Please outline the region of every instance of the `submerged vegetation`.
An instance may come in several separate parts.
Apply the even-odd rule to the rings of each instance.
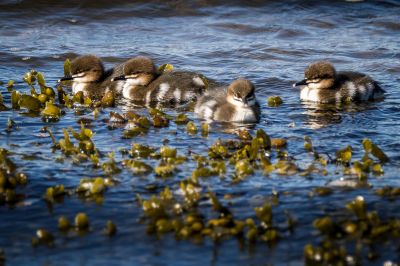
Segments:
[[[68,199],[77,197],[83,204],[92,203],[101,205],[111,189],[120,185],[119,174],[127,169],[135,177],[154,180],[143,193],[136,194],[135,207],[141,209],[142,216],[139,223],[145,226],[148,234],[160,235],[172,235],[179,240],[188,240],[198,243],[208,240],[218,242],[234,238],[244,246],[252,246],[264,243],[271,248],[288,238],[304,224],[296,214],[279,208],[281,191],[273,191],[254,207],[243,213],[235,207],[234,195],[217,193],[206,181],[212,178],[231,186],[255,177],[308,178],[331,175],[343,177],[345,182],[334,182],[324,187],[312,187],[308,193],[309,199],[332,196],[340,187],[353,188],[366,188],[370,178],[384,175],[385,164],[390,162],[389,157],[370,139],[366,138],[357,146],[338,147],[335,154],[322,153],[309,136],[304,136],[304,149],[291,154],[290,146],[292,140],[270,135],[263,130],[236,129],[228,139],[219,139],[209,146],[203,144],[203,153],[194,152],[190,147],[185,148],[168,146],[168,138],[173,138],[174,132],[162,143],[143,143],[141,137],[161,128],[175,128],[193,138],[193,145],[199,145],[199,140],[208,138],[213,133],[209,124],[191,120],[185,112],[170,116],[165,110],[149,108],[142,112],[128,111],[122,114],[110,109],[116,102],[111,92],[98,101],[93,100],[80,93],[69,95],[60,84],[55,89],[47,86],[42,73],[32,70],[22,77],[29,89],[29,94],[15,90],[13,81],[8,82],[7,89],[11,96],[8,103],[0,94],[0,111],[10,110],[41,119],[45,125],[40,133],[47,135],[54,157],[48,162],[67,161],[88,171],[96,171],[97,177],[84,173],[74,187],[61,184],[47,187],[41,199],[49,206],[64,203],[68,208]],[[310,226],[317,230],[317,237],[304,246],[304,259],[307,264],[333,264],[337,265],[358,264],[365,260],[375,260],[379,255],[373,246],[377,243],[397,243],[400,233],[400,219],[382,215],[359,196],[341,208],[315,219]],[[111,220],[104,220],[102,228],[93,226],[86,213],[80,212],[74,217],[59,216],[55,225],[59,232],[40,227],[33,234],[32,245],[57,246],[58,239],[66,235],[79,237],[91,232],[101,232],[108,237],[125,231]],[[24,164],[13,159],[13,152],[0,148],[0,206],[14,208],[30,197],[19,188],[30,185],[29,178],[18,169]],[[123,128],[120,139],[131,139],[131,145],[119,150],[113,147],[112,152],[100,151],[95,142],[96,128],[91,127],[91,120],[96,118],[101,113],[110,113],[106,122],[108,130]],[[56,135],[48,126],[62,120],[65,115],[72,112],[76,115],[80,130],[71,127],[59,129]],[[396,187],[384,187],[373,190],[379,197],[395,200],[399,198],[400,189]],[[279,107],[283,101],[278,95],[268,98],[269,107]],[[10,133],[17,129],[14,121],[10,119],[7,128]],[[65,64],[65,73],[69,72],[69,60]],[[163,69],[173,69],[172,65],[165,64]],[[5,253],[0,250],[0,265]],[[79,114],[90,114],[81,119]],[[308,158],[306,163],[298,157]]]

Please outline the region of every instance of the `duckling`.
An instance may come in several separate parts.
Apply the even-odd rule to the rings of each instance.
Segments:
[[[331,63],[326,61],[318,61],[308,66],[304,73],[305,79],[294,84],[293,87],[300,86],[301,90],[300,96],[301,100],[323,103],[331,103],[347,101],[358,102],[378,99],[383,98],[385,91],[381,88],[377,82],[367,75],[362,73],[347,71],[337,72]]]
[[[208,92],[197,101],[194,111],[198,116],[207,120],[212,120],[230,122],[251,123],[258,122],[260,118],[260,107],[255,95],[255,87],[249,80],[243,79],[239,79],[234,81],[227,87],[216,88]]]
[[[80,91],[84,92],[84,96],[92,98],[97,99],[101,98],[108,90],[113,90],[117,85],[116,83],[112,83],[111,80],[113,77],[121,75],[123,70],[123,64],[113,68],[106,71],[102,62],[101,59],[96,56],[92,55],[84,55],[76,58],[71,62],[70,71],[70,75],[62,78],[57,81],[59,82],[68,80],[72,80],[72,92],[75,94]]]
[[[114,81],[123,80],[125,81],[122,91],[122,96],[127,99],[138,102],[143,102],[147,105],[153,103],[163,103],[176,104],[183,103],[195,100],[200,95],[210,86],[216,86],[215,82],[211,80],[207,80],[208,84],[207,83],[202,75],[193,72],[185,71],[176,71],[159,74],[151,58],[140,56],[128,60],[124,65],[124,75],[122,75],[113,79]]]

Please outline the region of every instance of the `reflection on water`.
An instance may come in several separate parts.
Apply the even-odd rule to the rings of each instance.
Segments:
[[[342,120],[342,116],[346,114],[355,115],[355,114],[365,112],[374,108],[374,104],[377,102],[359,103],[351,103],[345,104],[341,103],[335,104],[326,104],[304,101],[302,104],[304,110],[303,113],[306,117],[305,126],[315,130],[331,125],[340,124]]]

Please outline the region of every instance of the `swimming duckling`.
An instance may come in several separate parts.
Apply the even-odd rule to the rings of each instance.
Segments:
[[[255,96],[255,87],[249,80],[243,79],[234,80],[228,87],[215,88],[214,90],[208,92],[197,101],[195,108],[195,113],[202,118],[209,120],[215,120],[217,121],[251,123],[258,122],[260,118],[260,108]]]
[[[101,98],[107,90],[113,90],[117,84],[111,82],[111,79],[122,74],[123,69],[122,65],[116,67],[105,71],[102,61],[97,56],[91,55],[83,55],[85,56],[80,56],[72,60],[70,68],[70,76],[67,76],[60,79],[59,82],[68,80],[72,80],[72,92],[75,94],[80,91],[84,92],[84,96],[97,99]]]
[[[304,73],[305,79],[294,84],[293,87],[301,86],[300,98],[304,101],[308,101],[324,103],[331,103],[347,101],[356,102],[372,100],[382,98],[385,91],[372,78],[365,74],[349,71],[337,72],[331,63],[326,61],[318,61],[308,66]]]
[[[208,86],[215,86],[215,82],[207,80],[209,83],[207,84],[202,75],[196,73],[185,71],[180,71],[166,72],[159,75],[152,59],[148,57],[139,56],[128,60],[124,65],[124,75],[122,75],[113,79],[114,81],[123,80],[125,81],[122,91],[122,96],[127,99],[138,102],[144,102],[145,104],[156,103],[168,103],[172,104],[183,103],[194,100],[206,90]]]

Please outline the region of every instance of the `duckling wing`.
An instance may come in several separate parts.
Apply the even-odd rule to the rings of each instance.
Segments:
[[[197,100],[194,111],[199,117],[206,119],[211,120],[215,119],[215,116],[224,105],[227,105],[226,98],[227,91],[227,87],[218,87],[208,91]],[[226,108],[222,108],[232,113],[232,109],[227,110]]]
[[[194,100],[206,90],[207,86],[200,74],[192,72],[184,71],[179,71],[175,72],[167,72],[161,75],[148,86],[148,88],[151,92],[150,98],[152,102],[180,103],[186,102]]]
[[[343,71],[338,73],[337,77],[340,82],[342,94],[343,93],[353,101],[364,101],[376,99],[383,97],[385,91],[380,87],[378,83],[369,76],[363,73],[347,71]]]

